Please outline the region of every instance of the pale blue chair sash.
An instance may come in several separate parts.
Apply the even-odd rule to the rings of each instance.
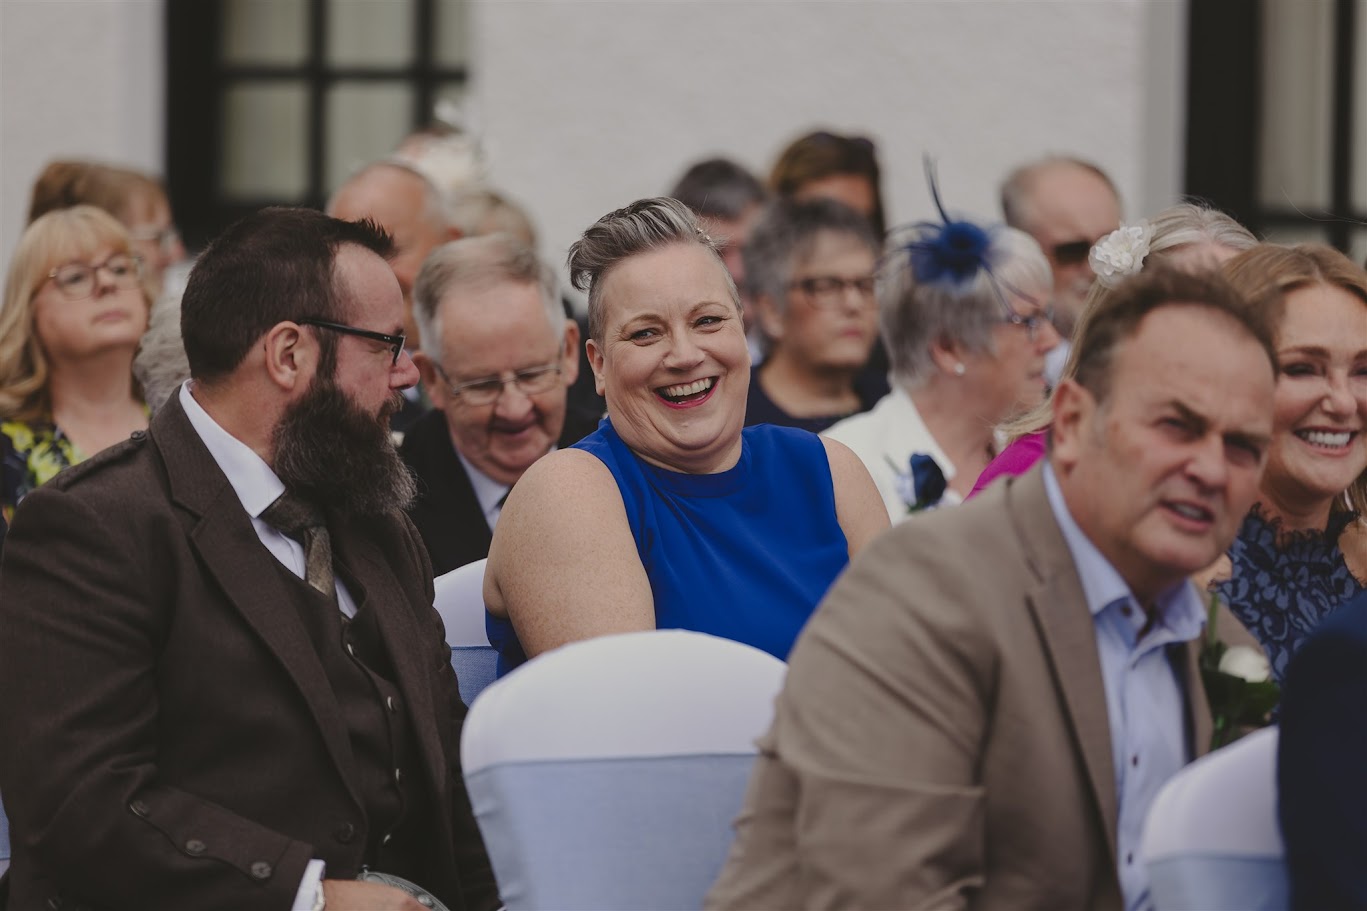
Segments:
[[[1154,906],[1169,911],[1285,911],[1289,906],[1289,887],[1284,861],[1279,857],[1226,856],[1192,854],[1150,862],[1149,869]]]

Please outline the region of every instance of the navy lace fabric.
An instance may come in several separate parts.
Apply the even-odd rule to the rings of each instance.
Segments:
[[[1308,635],[1328,614],[1362,591],[1363,587],[1349,571],[1337,542],[1341,533],[1356,517],[1355,513],[1333,513],[1326,531],[1295,532],[1278,541],[1279,521],[1269,520],[1257,505],[1245,519],[1230,550],[1232,577],[1213,587],[1234,614],[1263,646],[1277,683],[1282,683],[1287,663]]]

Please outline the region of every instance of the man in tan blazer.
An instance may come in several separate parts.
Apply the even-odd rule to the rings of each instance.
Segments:
[[[1148,906],[1147,881],[1136,843],[1148,805],[1165,779],[1206,746],[1210,724],[1194,660],[1205,601],[1186,578],[1223,552],[1254,499],[1271,431],[1274,370],[1268,307],[1239,300],[1220,280],[1158,271],[1133,278],[1096,309],[1084,337],[1078,373],[1056,391],[1051,456],[1030,474],[998,485],[970,504],[903,523],[871,544],[837,582],[797,643],[771,731],[765,736],[727,865],[709,897],[709,908],[1141,909]]]

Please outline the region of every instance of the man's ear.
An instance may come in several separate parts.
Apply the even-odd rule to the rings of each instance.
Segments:
[[[580,339],[579,328],[575,320],[566,318],[565,323],[562,358],[562,378],[566,387],[571,386],[577,380],[580,363],[578,352]]]
[[[445,380],[437,369],[437,364],[428,354],[422,351],[417,351],[410,354],[415,365],[419,370],[423,388],[435,408],[443,411],[446,407],[449,396]]]
[[[595,339],[590,338],[586,342],[586,351],[590,366],[594,374],[595,390],[598,396],[605,396],[604,365],[604,353]]]
[[[769,294],[760,293],[753,298],[752,302],[755,312],[755,317],[763,332],[769,339],[776,341],[781,340],[784,334],[784,324],[783,315],[779,310],[778,305]]]
[[[317,371],[320,358],[319,344],[314,334],[304,331],[302,327],[291,321],[282,321],[269,329],[261,341],[266,372],[271,381],[286,392],[306,389]]]
[[[1072,377],[1061,381],[1052,394],[1052,445],[1050,458],[1060,472],[1066,473],[1083,457],[1083,435],[1089,432],[1098,407],[1096,400],[1090,392]]]

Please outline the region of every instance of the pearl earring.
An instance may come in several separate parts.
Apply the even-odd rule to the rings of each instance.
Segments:
[[[956,376],[964,376],[966,372],[966,366],[961,362],[955,364],[953,371]]]

